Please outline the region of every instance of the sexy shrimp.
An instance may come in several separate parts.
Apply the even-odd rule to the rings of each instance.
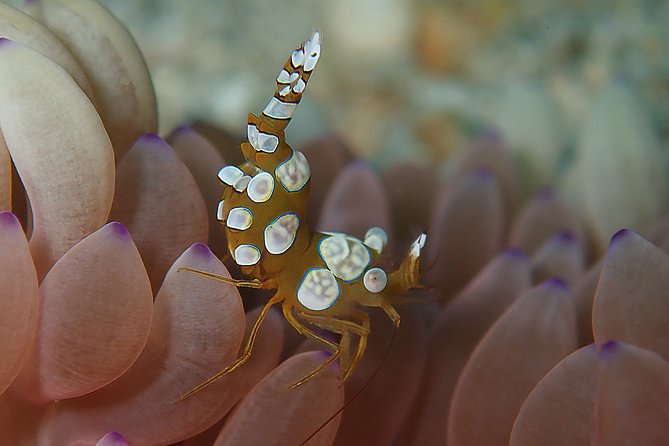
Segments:
[[[276,291],[263,308],[253,326],[241,356],[224,369],[181,397],[186,398],[236,369],[249,359],[260,326],[271,306],[280,304],[286,320],[300,333],[323,344],[333,353],[324,363],[294,384],[298,386],[339,358],[342,379],[347,379],[363,357],[371,330],[368,314],[364,311],[364,307],[377,307],[384,311],[397,327],[400,323],[400,316],[394,307],[402,293],[419,285],[419,258],[426,239],[422,233],[411,246],[397,271],[387,272],[378,266],[387,241],[386,233],[379,227],[369,228],[363,240],[341,233],[313,232],[305,225],[310,181],[310,167],[304,155],[287,144],[284,132],[300,101],[321,53],[320,33],[316,31],[301,46],[292,52],[276,79],[276,91],[259,117],[249,113],[247,129],[248,140],[240,145],[246,161],[238,166],[228,165],[219,170],[218,178],[226,186],[216,214],[226,233],[229,252],[249,280],[231,279],[196,270],[188,270],[243,287],[260,288]],[[337,335],[335,341],[320,334],[317,328]]]

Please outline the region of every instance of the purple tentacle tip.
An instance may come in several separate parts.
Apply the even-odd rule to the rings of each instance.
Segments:
[[[618,350],[621,345],[619,341],[615,340],[610,340],[600,347],[600,354],[605,357]]]
[[[209,257],[213,255],[213,254],[210,248],[205,244],[200,242],[197,242],[192,245],[191,246],[192,251],[193,249],[194,254],[204,257]]]
[[[128,443],[124,436],[117,432],[109,432],[101,438],[98,442],[96,446],[128,446]]]
[[[4,37],[0,37],[0,47],[13,43],[14,42]]]
[[[9,225],[17,227],[19,226],[19,223],[17,218],[13,213],[8,211],[3,211],[5,212],[0,212],[0,225]]]
[[[318,355],[319,359],[320,360],[324,362],[332,356],[332,353],[325,350],[318,350],[313,352]],[[338,371],[340,367],[339,359],[337,359],[330,364],[330,367],[335,367]]]
[[[325,350],[316,350],[317,354],[324,359],[326,359],[330,357],[331,355],[331,353]]]
[[[554,287],[566,290],[568,289],[568,286],[564,280],[558,277],[552,277],[544,282],[546,286]]]
[[[128,237],[129,233],[125,225],[119,222],[111,222],[107,224],[107,226],[114,234],[119,236],[120,237]]]
[[[193,132],[194,130],[191,124],[183,124],[178,126],[173,130],[172,135],[178,135],[182,133],[184,133]]]
[[[111,432],[108,434],[110,438],[117,441],[121,441],[125,442],[125,438],[120,433],[116,432]]]
[[[158,134],[154,133],[145,133],[139,137],[139,140],[141,140],[149,142],[164,142],[164,141]]]
[[[526,260],[528,257],[526,252],[520,248],[516,247],[512,247],[507,249],[504,253],[505,256],[508,256],[512,258]]]
[[[572,231],[568,230],[563,230],[555,234],[555,240],[561,243],[571,243],[576,242],[577,239],[575,234]]]
[[[610,246],[626,237],[628,235],[632,234],[632,232],[634,232],[627,228],[623,228],[619,230],[612,236],[610,243]]]
[[[155,150],[160,151],[161,154],[168,154],[172,152],[172,149],[168,142],[166,141],[156,133],[145,133],[138,138],[135,145],[139,145],[143,149]]]

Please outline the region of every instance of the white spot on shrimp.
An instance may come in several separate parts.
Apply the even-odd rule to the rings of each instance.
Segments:
[[[272,196],[274,189],[274,178],[269,172],[264,171],[257,174],[252,178],[247,187],[247,194],[252,201],[259,203],[266,202]]]
[[[279,74],[277,77],[276,81],[281,84],[292,84],[299,77],[299,73],[295,72],[289,73],[287,70],[283,69]]]
[[[340,294],[340,287],[335,277],[332,272],[325,268],[311,268],[305,274],[297,290],[297,299],[302,305],[311,310],[318,311],[328,308],[335,303]]]
[[[304,47],[305,60],[304,61],[304,71],[309,72],[313,70],[320,56],[321,47],[320,42],[320,33],[316,30],[312,35],[310,39],[305,42]]]
[[[260,260],[261,254],[260,250],[256,246],[249,244],[243,244],[236,247],[233,256],[236,263],[241,266],[251,266],[256,264]]]
[[[352,281],[358,279],[369,265],[371,261],[371,255],[367,247],[359,240],[353,237],[342,234],[335,234],[331,236],[323,238],[319,243],[318,248],[319,254],[330,270],[337,277],[345,281]]]
[[[238,180],[244,176],[244,172],[236,166],[232,165],[227,165],[219,170],[218,175],[219,180],[228,185],[233,186]]]
[[[247,125],[247,135],[249,143],[250,143],[255,150],[259,150],[258,147],[258,136],[259,132],[256,126],[252,124],[248,124],[250,125]]]
[[[258,140],[258,146],[255,150],[269,153],[273,153],[278,146],[279,140],[277,136],[270,134],[259,132],[257,142]]]
[[[424,248],[426,241],[427,237],[425,233],[422,233],[413,243],[411,249],[411,256],[418,258],[420,255],[422,248]]]
[[[226,224],[228,228],[240,230],[245,230],[249,228],[252,224],[253,220],[253,216],[252,212],[248,209],[244,207],[237,207],[230,210],[227,219]]]
[[[384,290],[387,284],[387,275],[382,269],[378,268],[371,268],[364,274],[363,281],[365,288],[369,291],[373,293],[378,293]]]
[[[303,92],[306,86],[306,84],[305,82],[301,77],[295,84],[292,88],[294,93],[298,94]]]
[[[304,62],[305,60],[305,54],[302,48],[296,50],[295,49],[291,55],[291,62],[293,66],[293,67],[297,68],[301,66]]]
[[[289,119],[293,116],[297,103],[284,102],[280,100],[273,96],[263,111],[263,114],[272,118],[279,119]]]
[[[224,201],[222,200],[218,203],[217,212],[217,220],[219,221],[223,221],[224,219]]]
[[[292,245],[295,239],[299,225],[299,217],[294,213],[286,213],[279,216],[266,227],[264,233],[264,243],[267,250],[270,254],[281,254],[288,250]]]
[[[238,192],[243,192],[246,188],[251,179],[252,178],[248,175],[244,175],[241,177],[234,183],[233,188]]]
[[[301,190],[310,178],[310,168],[306,157],[299,151],[293,150],[291,156],[277,167],[275,171],[276,177],[285,189],[290,192],[295,192]]]
[[[386,233],[382,228],[378,227],[369,228],[364,237],[364,244],[378,253],[381,253],[386,246],[388,241],[388,238]]]

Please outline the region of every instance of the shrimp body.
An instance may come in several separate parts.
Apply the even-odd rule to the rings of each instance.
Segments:
[[[297,331],[310,338],[322,342],[333,354],[325,363],[295,384],[301,384],[338,358],[343,379],[348,378],[363,356],[370,331],[369,318],[363,307],[380,307],[398,327],[401,318],[393,306],[394,297],[419,284],[419,256],[425,242],[424,233],[414,242],[398,270],[389,273],[378,267],[388,238],[381,228],[375,227],[368,230],[363,240],[341,233],[312,232],[306,225],[307,204],[311,177],[309,163],[303,154],[287,145],[284,130],[290,121],[320,56],[320,33],[316,31],[298,48],[292,52],[276,79],[276,90],[260,116],[248,114],[247,140],[240,145],[246,161],[239,166],[227,165],[220,170],[218,176],[225,187],[216,215],[225,230],[231,257],[252,280],[219,279],[241,286],[276,290],[261,312],[253,327],[242,356],[225,369],[182,397],[187,397],[244,363],[250,356],[259,326],[271,306],[281,303],[284,316]],[[338,341],[323,337],[314,327],[340,335]]]

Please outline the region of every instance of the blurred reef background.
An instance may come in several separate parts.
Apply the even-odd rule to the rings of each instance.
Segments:
[[[603,240],[622,224],[643,228],[666,207],[667,152],[669,148],[669,1],[552,1],[320,0],[238,0],[186,2],[174,0],[103,1],[129,27],[147,58],[158,96],[161,134],[182,123],[203,120],[242,136],[247,113],[261,111],[273,89],[274,77],[283,63],[287,47],[297,46],[314,26],[324,32],[323,58],[307,95],[288,131],[288,138],[296,147],[316,136],[332,133],[343,139],[353,152],[381,169],[406,159],[448,167],[447,157],[464,149],[478,134],[498,136],[516,157],[525,196],[545,185],[556,187],[573,208],[599,221]],[[638,202],[627,216],[618,204],[632,199]],[[616,216],[609,229],[606,224],[607,205]]]
[[[203,119],[241,134],[247,112],[260,110],[273,90],[273,78],[284,61],[286,48],[298,45],[314,26],[324,32],[323,59],[306,99],[289,131],[291,140],[297,143],[330,130],[343,137],[357,154],[380,163],[400,157],[418,157],[438,163],[481,129],[499,129],[510,147],[518,151],[534,150],[559,162],[568,159],[578,145],[598,103],[613,94],[636,108],[626,111],[649,126],[656,143],[666,147],[669,134],[669,3],[662,1],[546,1],[322,0],[237,0],[184,2],[176,0],[103,1],[128,26],[146,56],[158,95],[162,133],[188,120]]]

